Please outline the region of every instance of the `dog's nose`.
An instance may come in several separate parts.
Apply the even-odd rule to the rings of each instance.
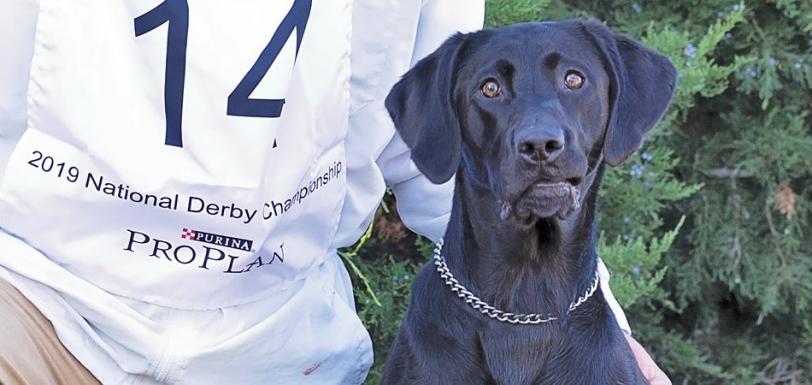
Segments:
[[[516,137],[516,145],[519,156],[525,161],[534,163],[547,162],[553,161],[563,152],[565,141],[563,130],[559,128],[547,127],[522,130]]]

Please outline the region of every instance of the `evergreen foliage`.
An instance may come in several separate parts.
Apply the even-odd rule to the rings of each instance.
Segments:
[[[732,1],[728,0],[648,2],[629,0],[487,0],[487,25],[495,26],[530,20],[549,20],[576,17],[595,17],[670,57],[681,75],[674,102],[665,119],[650,135],[642,150],[622,165],[607,170],[601,197],[599,250],[612,273],[611,286],[631,321],[633,332],[677,384],[812,384],[812,115],[812,3],[808,0]],[[375,342],[376,364],[367,383],[379,382],[380,367],[408,302],[409,286],[416,270],[430,256],[431,244],[406,232],[388,208],[379,214],[371,237],[351,254],[359,311]]]

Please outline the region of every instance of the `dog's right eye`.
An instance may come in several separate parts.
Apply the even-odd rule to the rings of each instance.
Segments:
[[[481,91],[485,97],[491,98],[498,97],[501,93],[501,87],[495,80],[491,79],[483,83],[481,87]]]
[[[583,86],[584,79],[583,75],[582,75],[576,71],[569,71],[565,77],[565,86],[570,89],[574,90],[579,89]]]

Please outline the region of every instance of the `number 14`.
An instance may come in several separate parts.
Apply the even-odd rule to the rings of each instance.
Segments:
[[[165,0],[147,13],[134,18],[135,36],[140,36],[168,22],[165,83],[164,89],[166,122],[165,145],[182,147],[182,123],[183,95],[186,66],[186,54],[189,20],[189,12],[187,0]],[[250,96],[272,65],[295,29],[297,37],[296,42],[296,56],[299,50],[310,13],[312,0],[294,0],[292,7],[283,19],[267,45],[263,50],[256,61],[228,97],[227,102],[227,116],[266,117],[274,118],[280,116],[285,99],[252,99]]]

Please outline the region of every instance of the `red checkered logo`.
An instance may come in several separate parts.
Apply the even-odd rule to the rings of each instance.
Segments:
[[[252,249],[253,241],[251,240],[234,237],[220,234],[210,233],[204,231],[182,228],[181,239],[185,239],[205,243],[247,251],[251,251]]]
[[[195,239],[196,234],[195,231],[196,230],[190,230],[186,228],[183,228],[182,231],[181,238],[183,239],[187,239],[191,240]]]

